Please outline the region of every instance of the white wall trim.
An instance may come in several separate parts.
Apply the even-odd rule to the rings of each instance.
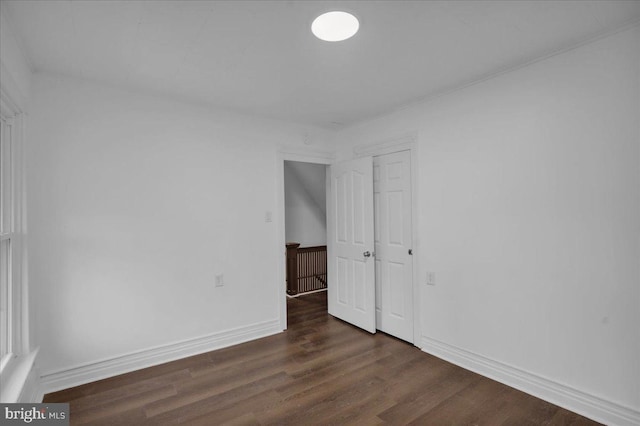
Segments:
[[[51,372],[45,372],[41,377],[43,395],[44,394],[88,383],[102,379],[168,362],[234,345],[282,332],[278,319],[271,320],[208,335],[134,352],[111,358]]]
[[[384,155],[405,150],[413,150],[416,148],[416,144],[418,137],[418,132],[411,132],[406,134],[376,142],[359,145],[353,148],[353,152],[355,157]]]
[[[9,238],[12,246],[11,257],[11,278],[9,282],[9,316],[8,335],[10,355],[9,362],[3,362],[0,380],[0,401],[5,402],[18,402],[26,386],[38,353],[38,349],[30,350],[28,288],[26,274],[26,263],[27,259],[25,234],[26,222],[25,147],[25,117],[24,106],[26,102],[15,81],[4,64],[0,62],[2,77],[0,84],[0,111],[11,124],[12,128],[11,139],[11,154],[10,163],[12,172],[11,197],[13,228],[2,237]]]
[[[19,400],[20,403],[41,403],[44,397],[44,393],[40,381],[39,374],[36,367],[34,366],[29,373],[26,380],[21,394]]]
[[[5,403],[13,403],[20,402],[20,398],[23,393],[29,379],[29,376],[33,370],[35,360],[39,350],[38,349],[26,355],[15,356],[11,353],[11,358],[0,376],[0,402]]]
[[[618,404],[584,392],[574,388],[480,355],[422,335],[422,350],[430,354],[462,367],[567,409],[599,422],[613,426],[628,426],[640,424],[640,411]]]
[[[335,154],[306,147],[297,147],[283,146],[278,149],[276,164],[276,170],[277,210],[275,216],[278,236],[277,239],[276,253],[281,253],[282,255],[278,263],[278,275],[277,298],[279,305],[278,310],[281,330],[287,330],[286,283],[286,239],[285,235],[286,231],[285,216],[284,161],[294,161],[328,165],[332,164],[335,159]]]
[[[283,160],[314,163],[319,164],[331,164],[335,158],[335,154],[334,153],[308,147],[288,146],[281,146],[278,151]]]

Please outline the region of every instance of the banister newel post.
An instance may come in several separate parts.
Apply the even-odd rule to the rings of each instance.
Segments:
[[[291,242],[286,244],[286,257],[287,273],[286,277],[287,283],[287,294],[294,295],[298,293],[297,288],[298,275],[297,266],[297,254],[300,243]]]

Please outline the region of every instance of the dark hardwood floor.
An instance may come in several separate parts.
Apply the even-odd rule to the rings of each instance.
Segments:
[[[289,300],[289,328],[287,332],[228,348],[145,369],[46,395],[45,402],[70,402],[71,424],[132,425],[158,425],[183,423],[195,425],[277,425],[411,424],[425,425],[597,425],[593,421],[424,353],[411,345],[381,333],[371,335],[329,316],[326,311],[326,293],[317,293]]]

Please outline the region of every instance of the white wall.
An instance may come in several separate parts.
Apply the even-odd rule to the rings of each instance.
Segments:
[[[279,256],[277,224],[264,221],[267,210],[277,216],[276,163],[279,145],[297,146],[308,132],[321,139],[321,131],[278,122],[249,118],[48,75],[35,74],[27,167],[31,257],[30,263],[36,339],[42,350],[38,364],[43,376],[190,339],[262,323],[278,323],[280,284],[277,280]],[[215,274],[224,274],[225,287],[214,288]]]
[[[422,282],[428,270],[436,273],[436,286],[420,285],[421,326],[425,345],[435,340],[487,358],[620,405],[640,411],[640,30],[636,27],[427,102],[341,131],[336,143],[346,145],[340,157],[351,157],[350,146],[376,142],[412,132],[418,132],[419,236],[418,262]]]
[[[30,95],[31,77],[31,73],[30,66],[25,56],[19,46],[19,43],[10,27],[8,18],[6,18],[5,5],[0,2],[0,77],[2,80],[2,85],[5,90],[9,90],[9,95],[14,103],[18,104],[23,111],[28,110],[28,103]]]
[[[285,232],[287,242],[298,242],[303,247],[321,245],[326,245],[326,181],[326,165],[319,164],[285,161],[284,166],[285,200]]]

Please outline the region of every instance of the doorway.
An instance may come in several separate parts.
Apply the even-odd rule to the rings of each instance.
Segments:
[[[300,306],[314,306],[316,311],[320,309],[324,299],[324,314],[326,315],[327,268],[326,245],[327,238],[326,227],[326,165],[306,162],[285,160],[283,165],[286,256],[287,306],[287,323],[294,323],[299,316],[296,312],[306,312]]]
[[[419,344],[418,300],[419,296],[413,259],[416,225],[413,219],[416,200],[412,162],[415,147],[412,139],[407,143],[393,144],[389,147],[378,147],[368,152],[356,152],[361,158],[351,161],[361,161],[369,171],[358,171],[341,180],[331,174],[350,162],[336,163],[329,158],[317,162],[328,166],[326,179],[327,203],[325,212],[327,216],[328,272],[328,295],[329,312],[334,316],[374,333],[379,330],[414,344]],[[343,241],[350,238],[357,240],[347,255],[331,252],[332,237]],[[335,224],[338,214],[363,214],[369,211],[370,221],[364,216],[357,220],[344,217],[343,225]],[[367,317],[368,325],[364,326],[351,318],[351,314]],[[339,213],[336,207],[337,199],[343,200]],[[337,305],[342,305],[342,312],[336,312]],[[359,229],[352,228],[354,223],[362,225]],[[281,164],[288,162],[285,156]],[[354,170],[342,170],[345,174]]]

